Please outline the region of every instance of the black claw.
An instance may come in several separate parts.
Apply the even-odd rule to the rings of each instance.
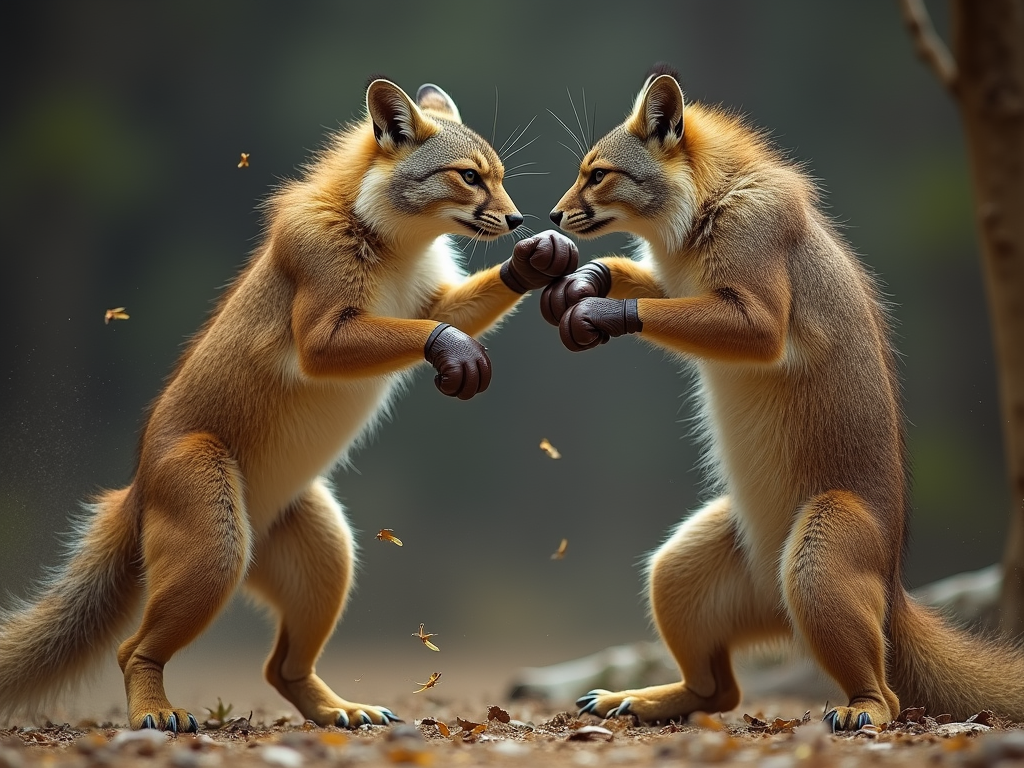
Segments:
[[[858,731],[866,725],[873,724],[870,715],[866,712],[861,712],[858,717],[856,727]]]
[[[833,709],[824,716],[823,720],[829,724],[832,733],[835,733],[837,729],[838,719],[838,714],[837,710]]]
[[[336,725],[345,728],[349,728],[350,722],[348,715],[345,711],[341,711],[338,716],[336,720]]]
[[[142,722],[142,728],[155,729],[157,728],[156,723],[152,715],[146,715]]]
[[[580,708],[580,714],[589,713],[593,713],[594,708],[596,705],[596,699],[590,701],[585,705]]]
[[[404,722],[399,718],[388,708],[379,707],[382,713],[386,723],[393,722]]]
[[[193,733],[199,733],[199,725],[197,720],[190,712],[188,715],[189,727],[189,731]]]
[[[372,721],[370,717],[364,712],[360,712],[360,719],[362,724],[371,725]]]
[[[166,730],[176,734],[178,731],[178,724],[177,720],[176,715],[172,713],[169,717],[167,721]]]

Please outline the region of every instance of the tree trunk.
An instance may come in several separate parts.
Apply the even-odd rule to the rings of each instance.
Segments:
[[[1004,575],[1001,602],[1003,630],[1016,637],[1024,633],[1024,0],[952,0],[952,50],[957,73],[951,87],[960,104],[974,184],[976,210],[995,351],[998,361],[1000,398],[1007,465],[1011,491],[1010,528],[1003,564]]]

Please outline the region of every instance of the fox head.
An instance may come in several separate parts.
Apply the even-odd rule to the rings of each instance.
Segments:
[[[362,178],[356,201],[356,212],[360,219],[382,234],[402,237],[410,235],[431,238],[444,234],[459,234],[490,240],[513,231],[523,223],[523,218],[503,187],[504,166],[488,142],[462,124],[460,112],[450,97],[438,86],[427,83],[418,89],[415,101],[393,82],[378,78],[369,84],[365,102],[375,141],[374,156]]]
[[[676,75],[659,70],[648,77],[635,102],[632,112],[625,121],[596,142],[583,158],[576,183],[565,194],[550,213],[551,220],[567,232],[586,238],[619,231],[634,234],[673,250],[681,244],[692,224],[695,195],[693,174],[687,156],[684,138],[684,98]]]

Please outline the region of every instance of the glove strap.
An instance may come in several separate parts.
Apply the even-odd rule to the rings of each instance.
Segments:
[[[431,361],[431,349],[438,336],[451,326],[450,324],[442,322],[435,327],[426,340],[424,347],[424,357],[427,361]]]
[[[630,334],[640,332],[643,328],[643,324],[638,315],[638,299],[628,299],[623,302],[623,315],[625,332]]]

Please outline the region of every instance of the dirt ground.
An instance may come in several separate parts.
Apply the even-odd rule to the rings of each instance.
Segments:
[[[352,765],[371,766],[406,764],[425,766],[633,766],[698,764],[786,766],[933,765],[978,766],[1024,764],[1024,730],[983,713],[971,723],[949,723],[909,710],[904,720],[878,729],[870,727],[855,734],[831,735],[820,721],[821,713],[801,709],[803,702],[787,700],[769,701],[722,716],[697,716],[688,723],[651,727],[635,725],[629,717],[607,720],[558,711],[540,702],[457,703],[420,697],[402,703],[418,717],[390,727],[366,726],[351,732],[254,713],[207,722],[199,734],[172,735],[154,731],[131,732],[111,722],[0,729],[0,768],[46,768],[109,767],[144,764],[177,768],[216,768],[222,765],[285,768]]]

